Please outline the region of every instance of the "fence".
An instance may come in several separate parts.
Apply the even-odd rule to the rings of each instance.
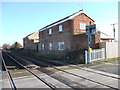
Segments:
[[[88,51],[85,51],[85,63],[87,64],[93,61],[97,61],[100,60],[105,59],[105,49],[103,48],[101,49],[95,49],[91,51],[93,52],[89,53]]]
[[[100,48],[105,48],[105,58],[113,58],[120,57],[117,55],[119,55],[118,51],[119,49],[118,44],[119,46],[119,42],[100,42],[99,45]]]

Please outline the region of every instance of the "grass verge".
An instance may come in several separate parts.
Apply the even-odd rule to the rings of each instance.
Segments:
[[[118,60],[120,60],[120,57],[116,58],[110,58],[102,60],[96,61],[91,62],[91,64],[99,63],[110,62]]]

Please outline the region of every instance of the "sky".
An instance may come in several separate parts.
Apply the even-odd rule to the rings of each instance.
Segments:
[[[29,34],[33,33],[34,32],[39,31],[39,29],[45,26],[63,18],[74,13],[79,11],[79,10],[83,9],[85,13],[86,13],[91,17],[95,19],[95,23],[97,27],[97,29],[106,33],[109,35],[113,36],[113,28],[111,24],[116,23],[117,23],[115,26],[116,32],[116,36],[117,38],[118,24],[118,2],[0,2],[0,9],[1,7],[0,14],[1,12],[0,17],[2,17],[0,23],[0,46],[1,46],[5,43],[12,44],[16,41],[22,44],[23,44],[23,38]]]

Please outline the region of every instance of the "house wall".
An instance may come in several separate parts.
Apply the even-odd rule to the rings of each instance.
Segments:
[[[54,51],[58,51],[58,42],[62,42],[63,41],[65,46],[64,47],[65,50],[70,50],[71,49],[70,45],[70,41],[71,37],[70,39],[71,35],[71,23],[70,22],[72,21],[68,20],[70,21],[67,21],[52,27],[45,30],[39,32],[40,39],[40,43],[42,44],[43,42],[45,45],[45,50],[43,51],[50,51],[49,48],[49,43],[52,43],[52,48],[53,46],[52,50]],[[63,32],[59,32],[59,25],[62,25],[63,30],[61,31]],[[49,33],[49,29],[52,29],[52,33],[50,36]],[[41,50],[42,46],[43,45],[40,45],[39,43],[39,50]]]
[[[86,30],[80,29],[80,23],[85,23],[87,25],[93,25],[94,23],[94,22],[91,18],[84,14],[80,14],[76,16],[71,20],[73,21],[72,24],[72,33],[71,46],[71,50],[86,49],[88,48],[88,38],[86,34]],[[91,47],[94,48],[99,47],[94,44],[98,44],[100,36],[99,34],[95,35],[92,35],[92,42]]]
[[[86,25],[90,25],[94,24],[94,21],[86,15],[85,14],[82,14],[78,15],[71,19],[57,25],[53,26],[50,28],[45,29],[41,31],[39,31],[39,35],[40,39],[39,38],[40,43],[38,45],[38,49],[40,53],[45,54],[53,54],[59,56],[61,53],[64,57],[65,56],[64,54],[68,52],[70,52],[76,50],[82,49],[86,49],[88,48],[88,44],[87,39],[86,30],[84,30],[80,29],[80,23],[86,23]],[[94,48],[98,47],[98,43],[100,39],[98,38],[100,38],[98,34],[97,35],[93,35],[92,40],[93,40],[92,45],[93,49]],[[64,42],[64,50],[58,50],[58,42]],[[61,32],[59,32],[59,25],[62,25],[63,29],[63,31]],[[52,43],[52,50],[49,49],[49,43]],[[49,29],[52,29],[52,33],[50,36],[49,33]],[[42,44],[46,45],[44,47],[46,48],[42,49]]]
[[[27,39],[29,38],[25,38],[23,39],[24,45],[24,49],[29,50],[37,50],[37,43],[33,43],[35,42],[32,40]]]
[[[30,35],[29,34],[27,38],[30,40],[33,40],[34,43],[38,43],[39,41],[39,32],[35,32]]]
[[[74,50],[81,50],[88,49],[88,36],[85,34],[80,34],[78,35],[73,35],[71,41],[71,49]],[[94,48],[99,48],[100,36],[100,35],[97,31],[96,35],[90,35],[92,36],[92,40],[91,45],[90,47],[96,49]]]
[[[118,42],[100,42],[99,47],[101,48],[105,48],[105,57],[108,58],[113,58],[118,57]]]
[[[86,30],[81,30],[80,27],[80,23],[86,23],[86,25],[94,24],[94,21],[86,15],[84,14],[80,14],[76,16],[71,20],[66,21],[60,24],[54,26],[45,30],[39,32],[40,39],[41,45],[40,43],[39,46],[40,48],[39,49],[40,51],[42,46],[41,44],[44,43],[45,45],[45,50],[43,51],[47,50],[45,51],[49,51],[49,43],[53,43],[53,47],[55,47],[51,50],[58,51],[58,42],[63,41],[65,43],[65,47],[64,50],[78,50],[78,49],[76,44],[80,43],[80,48],[84,48],[85,47],[86,49],[87,45],[87,36],[85,35],[80,35],[81,34],[85,34],[86,32]],[[61,32],[58,31],[59,27],[58,29],[59,25],[62,25],[63,29],[63,31]],[[49,29],[52,29],[52,33],[50,36],[49,33]],[[75,35],[79,35],[80,36],[73,36]],[[84,39],[84,44],[82,40]]]
[[[94,23],[94,21],[84,14],[80,14],[76,16],[73,18],[73,35],[76,35],[86,33],[86,30],[80,29],[80,23],[86,23],[86,25],[93,25]]]
[[[39,41],[39,32],[34,32],[36,33],[33,33],[29,35],[24,38],[23,39],[23,45],[24,49],[29,50],[36,50],[37,52],[37,44]]]

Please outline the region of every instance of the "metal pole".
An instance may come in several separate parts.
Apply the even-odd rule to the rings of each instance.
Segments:
[[[114,36],[115,38],[115,27],[116,23],[114,24],[110,24],[113,25],[113,30]]]
[[[88,51],[86,49],[85,51],[85,64],[89,63],[88,62],[88,57],[87,59],[88,55],[87,56]]]
[[[90,47],[90,35],[88,35],[88,50]]]
[[[115,28],[113,29],[114,35],[115,38]]]
[[[87,64],[91,63],[90,62],[91,58],[91,53],[89,51],[91,43],[91,35],[88,35],[88,57],[87,61],[88,59]]]

